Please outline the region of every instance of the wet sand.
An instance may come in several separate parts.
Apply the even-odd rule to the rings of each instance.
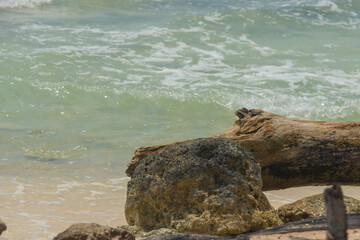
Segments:
[[[13,181],[9,181],[1,187],[0,194],[1,199],[0,204],[0,218],[7,224],[7,231],[3,232],[1,238],[9,240],[50,240],[59,233],[68,228],[71,224],[78,223],[97,223],[102,225],[117,226],[126,225],[124,210],[124,206],[126,199],[126,185],[128,178],[109,179],[104,181],[84,180],[74,178],[70,181],[57,181],[53,179],[45,179],[41,182],[36,181],[23,184],[23,179],[17,179]]]

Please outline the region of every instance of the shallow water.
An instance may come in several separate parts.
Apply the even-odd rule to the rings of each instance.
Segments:
[[[211,135],[229,128],[235,119],[234,110],[242,107],[262,109],[293,118],[313,120],[358,121],[360,114],[360,3],[356,0],[274,0],[227,0],[223,1],[201,0],[77,0],[0,0],[0,183],[0,216],[8,225],[12,239],[48,239],[74,222],[95,222],[116,226],[124,223],[123,208],[127,179],[124,171],[136,147]],[[311,188],[302,188],[303,194],[312,193]]]

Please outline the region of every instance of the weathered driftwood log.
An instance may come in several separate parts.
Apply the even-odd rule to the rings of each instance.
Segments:
[[[345,205],[343,201],[343,196],[341,188],[339,184],[334,184],[332,188],[327,188],[324,193],[324,197],[326,205],[327,221],[328,227],[327,236],[326,240],[347,240],[347,220],[346,216]]]
[[[344,184],[360,185],[360,122],[354,122],[305,121],[286,118],[267,112],[261,110],[241,108],[235,112],[239,119],[228,130],[210,137],[220,137],[232,139],[248,150],[252,152],[262,168],[263,190],[268,190],[307,185],[331,184],[335,181]],[[141,159],[163,150],[166,145],[158,145],[154,146],[140,147],[135,151],[135,155],[129,164],[126,172],[130,177]]]

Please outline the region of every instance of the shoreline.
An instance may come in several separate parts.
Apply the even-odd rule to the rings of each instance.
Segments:
[[[95,206],[82,206],[82,213],[78,215],[74,219],[74,215],[66,217],[63,213],[61,215],[62,221],[53,222],[49,220],[46,224],[46,219],[44,219],[44,224],[47,225],[44,229],[42,235],[37,234],[35,238],[24,238],[23,231],[32,232],[36,232],[38,227],[34,225],[29,225],[29,222],[24,221],[24,216],[11,214],[10,216],[2,215],[2,220],[8,225],[8,230],[4,232],[0,238],[15,240],[19,239],[38,240],[42,239],[46,240],[50,239],[66,229],[73,223],[87,222],[88,223],[95,222],[102,225],[107,225],[113,227],[128,225],[125,218],[124,209],[126,198],[126,193],[125,189],[121,191],[121,196],[111,200],[110,202],[117,201],[118,205],[110,207],[104,199],[101,199],[103,195],[99,195],[98,201],[98,206],[94,207]],[[327,186],[308,186],[304,187],[298,187],[285,189],[281,190],[265,191],[264,192],[270,203],[275,209],[283,205],[294,202],[300,199],[317,194],[322,193]],[[343,191],[345,196],[351,197],[360,200],[360,186],[342,186]],[[115,219],[109,220],[107,216],[102,217],[98,215],[94,216],[94,208],[96,212],[112,210],[118,217]],[[64,209],[67,207],[63,205],[62,210],[71,211],[76,211],[76,209]],[[127,183],[123,183],[125,187]],[[50,220],[52,216],[48,216]]]

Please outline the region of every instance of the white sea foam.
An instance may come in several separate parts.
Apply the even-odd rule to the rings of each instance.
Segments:
[[[25,7],[32,8],[40,5],[45,3],[49,3],[53,0],[1,0],[0,3],[0,8],[14,8]]]
[[[266,46],[262,46],[258,44],[252,40],[245,34],[244,34],[239,37],[239,39],[241,44],[247,45],[247,47],[250,47],[257,51],[258,51],[264,56],[268,56],[274,53],[275,51],[272,49]]]
[[[342,13],[345,11],[341,9],[334,1],[328,0],[319,0],[321,1],[317,1],[317,3],[313,6],[320,7],[329,7],[331,11],[338,12],[338,13]]]
[[[14,193],[15,195],[24,194],[26,194],[24,192],[25,186],[23,185],[19,185]]]
[[[57,185],[57,189],[55,193],[56,194],[63,192],[67,192],[71,189],[75,187],[80,187],[84,185],[76,181],[69,181],[71,182],[67,182],[62,184]]]
[[[220,24],[224,24],[224,23],[220,21],[224,19],[224,16],[219,13],[220,12],[214,11],[216,12],[213,12],[205,16],[204,17],[205,20],[211,22]]]
[[[130,180],[132,178],[128,177],[123,177],[119,178],[109,179],[110,182],[114,184],[116,184],[121,183],[125,181],[125,182]]]
[[[96,191],[93,190],[88,191],[90,192],[92,198],[93,198],[97,195],[102,195],[106,193],[102,192]]]

